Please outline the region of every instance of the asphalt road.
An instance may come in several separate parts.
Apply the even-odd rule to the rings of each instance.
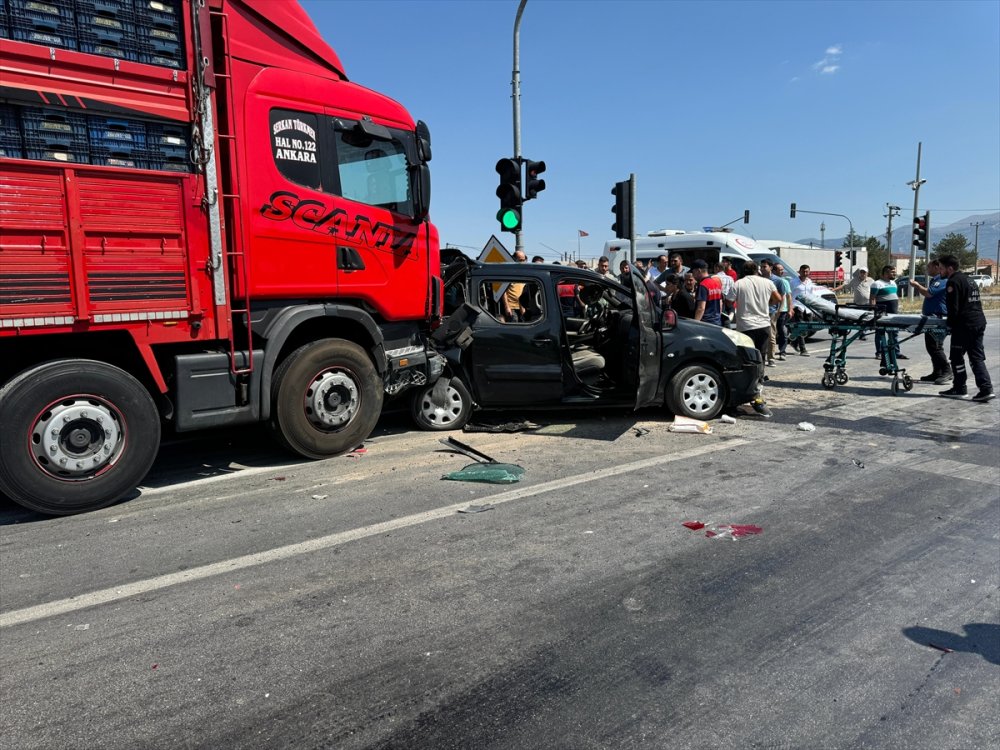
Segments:
[[[526,415],[545,426],[534,433],[456,435],[482,451],[527,469],[517,485],[481,485],[440,480],[471,461],[443,450],[437,435],[411,432],[401,418],[386,418],[361,455],[301,463],[271,448],[260,430],[215,434],[167,445],[139,496],[110,509],[71,518],[45,519],[0,502],[0,748],[583,748],[986,748],[1000,745],[1000,611],[1000,406],[938,399],[933,385],[893,398],[865,343],[851,349],[849,385],[828,391],[820,387],[821,357],[794,358],[768,371],[773,420],[745,416],[706,435],[669,433],[670,416],[657,411]],[[757,525],[762,532],[731,541],[682,526],[685,521]],[[915,377],[926,373],[926,356],[918,339],[903,346]],[[999,327],[993,319],[988,344],[990,371],[1000,384]],[[486,504],[494,507],[474,514],[457,510]]]

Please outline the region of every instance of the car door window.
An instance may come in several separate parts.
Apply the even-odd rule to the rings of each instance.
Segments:
[[[478,292],[478,305],[497,322],[512,325],[525,325],[532,324],[544,318],[545,309],[541,286],[535,281],[524,282],[498,278],[480,281]]]

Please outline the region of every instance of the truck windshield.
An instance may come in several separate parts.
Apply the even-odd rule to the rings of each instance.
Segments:
[[[413,138],[412,134],[403,131],[391,129],[392,140],[385,140],[360,137],[355,129],[345,130],[338,128],[336,132],[337,138],[337,166],[339,173],[341,195],[346,198],[407,215],[414,216],[414,210],[408,165],[406,156],[408,143],[403,142]]]

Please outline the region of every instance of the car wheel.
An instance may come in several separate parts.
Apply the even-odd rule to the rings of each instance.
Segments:
[[[113,504],[136,488],[154,462],[160,443],[160,423],[157,408],[147,389],[127,372],[105,363],[91,360],[58,360],[37,366],[17,375],[0,392],[0,490],[20,505],[48,515],[66,515],[99,509]]]
[[[435,403],[432,396],[436,384],[428,385],[416,390],[411,403],[411,417],[419,429],[430,431],[444,431],[461,429],[468,422],[472,409],[472,398],[464,383],[458,378],[451,378],[448,382],[444,395],[444,404]]]
[[[371,433],[380,417],[384,395],[382,385],[374,365],[362,347],[350,341],[335,339],[324,339],[304,345],[290,354],[276,370],[272,387],[272,411],[269,425],[274,435],[284,447],[306,458],[320,459],[344,453],[360,445]]]
[[[672,378],[669,388],[669,406],[674,414],[702,420],[708,420],[716,418],[725,406],[725,388],[719,372],[708,365],[693,365],[682,369]]]

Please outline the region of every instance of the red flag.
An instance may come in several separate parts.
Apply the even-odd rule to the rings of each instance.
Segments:
[[[580,237],[585,237],[589,236],[589,233],[583,230],[578,230],[579,236]]]

